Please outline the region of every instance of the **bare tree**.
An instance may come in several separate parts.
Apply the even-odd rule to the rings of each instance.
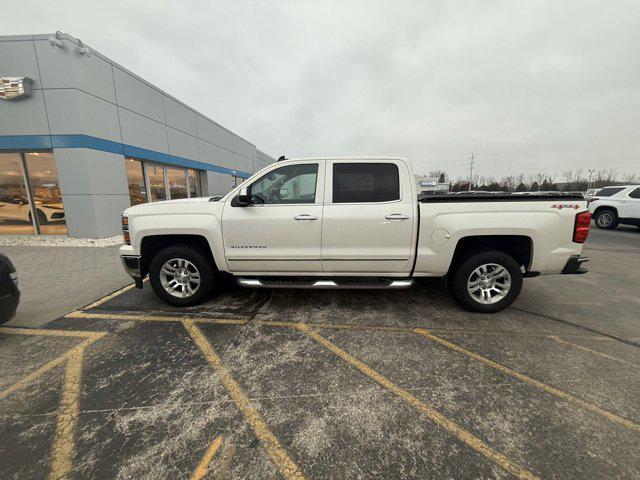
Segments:
[[[639,177],[637,173],[628,173],[623,175],[623,179],[625,183],[630,184],[638,183]]]
[[[605,176],[605,180],[607,183],[611,183],[615,182],[617,174],[617,173],[616,169],[610,169],[606,171]]]

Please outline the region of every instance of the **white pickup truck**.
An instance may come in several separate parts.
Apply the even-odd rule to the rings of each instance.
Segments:
[[[401,158],[329,158],[325,159],[291,159],[272,164],[258,172],[220,199],[196,198],[137,205],[124,211],[122,221],[125,244],[119,249],[123,264],[140,289],[147,274],[156,294],[171,305],[186,306],[202,302],[214,292],[220,275],[232,274],[241,286],[259,288],[410,288],[416,277],[445,277],[452,295],[465,309],[481,312],[497,312],[513,302],[521,290],[523,278],[546,274],[583,274],[581,251],[588,234],[590,215],[581,194],[452,194],[417,196],[411,163]]]

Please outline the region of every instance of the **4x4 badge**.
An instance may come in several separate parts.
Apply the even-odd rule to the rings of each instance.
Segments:
[[[550,207],[560,209],[566,208],[577,209],[581,207],[577,204],[555,204]]]

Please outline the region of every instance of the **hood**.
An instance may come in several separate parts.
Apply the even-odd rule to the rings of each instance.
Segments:
[[[128,215],[149,214],[157,213],[165,211],[171,211],[172,213],[183,210],[187,211],[189,208],[193,208],[197,205],[208,204],[215,204],[215,202],[210,202],[210,197],[198,197],[194,198],[189,198],[163,201],[139,204],[128,208],[123,212]]]

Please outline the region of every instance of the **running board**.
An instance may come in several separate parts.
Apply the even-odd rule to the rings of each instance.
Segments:
[[[414,285],[414,279],[392,280],[390,279],[386,280],[374,279],[374,281],[367,282],[365,276],[355,281],[351,279],[342,281],[340,280],[314,280],[310,281],[298,280],[294,277],[289,280],[269,280],[265,278],[260,279],[239,277],[237,280],[238,285],[251,288],[292,289],[402,289],[409,288]]]

